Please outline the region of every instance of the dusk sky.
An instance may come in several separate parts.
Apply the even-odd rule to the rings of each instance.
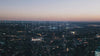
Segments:
[[[29,20],[38,21],[100,21],[100,0],[0,0],[0,20],[26,20],[31,21]]]

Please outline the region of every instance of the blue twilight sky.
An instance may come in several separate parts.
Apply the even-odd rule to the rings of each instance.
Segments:
[[[0,0],[0,20],[37,20],[42,21],[40,20],[47,21],[100,21],[100,0]]]

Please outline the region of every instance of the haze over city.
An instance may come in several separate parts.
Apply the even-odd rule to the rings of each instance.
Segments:
[[[21,21],[19,20],[32,21],[30,20],[35,21],[100,21],[100,0],[0,0],[0,20],[17,20]]]
[[[0,0],[0,56],[100,56],[100,0]]]

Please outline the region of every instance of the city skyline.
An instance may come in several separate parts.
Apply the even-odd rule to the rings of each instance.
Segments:
[[[85,1],[81,0],[8,0],[10,1],[6,0],[2,0],[1,2],[0,0],[0,20],[19,20],[32,21],[30,20],[35,21],[100,21],[100,6],[99,8],[100,4],[100,0],[83,0]]]

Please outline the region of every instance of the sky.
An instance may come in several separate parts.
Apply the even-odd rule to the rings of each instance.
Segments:
[[[100,21],[100,0],[0,0],[0,20],[18,20],[33,21]]]

